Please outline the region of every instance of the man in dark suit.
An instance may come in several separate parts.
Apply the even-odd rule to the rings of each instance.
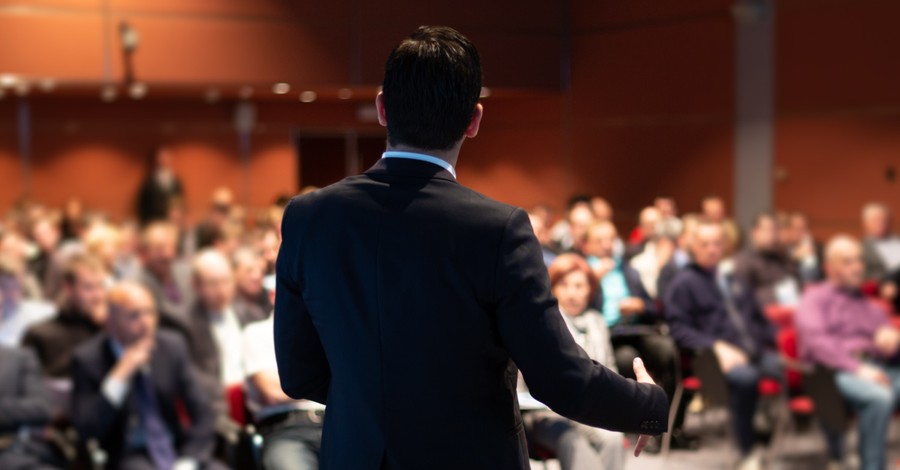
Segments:
[[[54,455],[50,448],[41,438],[41,430],[51,421],[51,406],[45,393],[38,362],[31,350],[22,350],[0,346],[0,468],[15,470],[54,468]]]
[[[149,161],[149,171],[139,189],[136,204],[139,221],[143,225],[160,220],[165,220],[169,217],[169,213],[173,200],[183,198],[183,187],[180,179],[174,172],[172,168],[172,152],[168,147],[160,146],[153,151]]]
[[[181,332],[189,346],[190,358],[198,374],[198,379],[217,413],[217,430],[228,431],[231,426],[224,422],[229,420],[227,404],[225,400],[225,386],[243,382],[245,377],[241,354],[242,331],[245,324],[264,318],[235,301],[235,283],[231,264],[227,258],[216,250],[209,248],[198,253],[193,261],[194,283],[197,299],[187,316],[173,322],[166,320],[163,325]]]
[[[278,257],[275,319],[276,351],[282,388],[290,397],[327,403],[320,462],[323,469],[421,468],[522,469],[530,466],[516,395],[517,365],[533,396],[563,416],[590,425],[643,434],[657,434],[666,430],[668,403],[663,390],[653,384],[639,360],[634,363],[641,383],[627,380],[591,360],[573,340],[550,293],[548,274],[526,212],[491,200],[457,183],[454,168],[462,141],[477,134],[483,110],[479,102],[481,70],[476,49],[465,37],[448,27],[422,27],[390,53],[382,93],[375,99],[380,122],[388,127],[388,152],[366,173],[293,200],[285,210],[282,228],[284,240]],[[638,454],[647,440],[644,435],[635,446]]]
[[[100,261],[88,255],[77,254],[68,262],[64,274],[63,288],[64,296],[63,304],[55,317],[34,325],[27,330],[22,342],[23,346],[33,349],[37,354],[46,376],[56,379],[70,378],[72,354],[76,348],[100,332],[107,313],[106,272]]]
[[[157,311],[151,295],[142,285],[123,283],[111,289],[107,331],[78,348],[73,359],[73,392],[71,418],[83,441],[95,440],[108,456],[107,468],[148,469],[209,467],[214,444],[213,412],[191,366],[186,346],[178,335],[157,330]],[[191,424],[183,425],[176,407],[177,402],[182,404]]]

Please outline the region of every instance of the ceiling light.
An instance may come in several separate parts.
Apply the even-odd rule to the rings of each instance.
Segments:
[[[253,87],[249,86],[244,86],[240,88],[239,93],[239,97],[242,99],[248,99],[252,97],[254,93],[254,91]]]
[[[148,88],[146,84],[142,82],[136,82],[131,84],[129,88],[129,96],[133,99],[138,100],[143,98],[147,95]]]
[[[7,88],[12,88],[18,81],[18,77],[12,74],[0,74],[0,87]]]
[[[301,102],[306,103],[310,103],[314,102],[317,98],[317,94],[313,91],[305,91],[300,94],[299,98]]]
[[[109,103],[115,101],[118,95],[118,89],[113,85],[107,85],[102,88],[100,93],[100,97],[102,101]]]
[[[290,91],[290,85],[287,83],[283,82],[279,82],[279,83],[274,84],[272,88],[272,92],[279,95],[286,94]]]
[[[480,94],[480,98],[486,98],[490,96],[491,96],[491,92],[490,88],[486,87],[482,87],[481,90]]]
[[[205,101],[210,104],[218,102],[221,96],[219,89],[214,87],[212,87],[205,91],[204,97]]]
[[[27,96],[30,91],[30,85],[27,81],[21,80],[15,86],[15,91],[17,95],[22,97]]]
[[[338,90],[338,98],[342,100],[347,100],[353,97],[353,92],[351,89],[347,88],[342,88]]]
[[[39,88],[44,92],[52,92],[56,87],[56,81],[52,78],[47,78],[41,79],[38,84]]]

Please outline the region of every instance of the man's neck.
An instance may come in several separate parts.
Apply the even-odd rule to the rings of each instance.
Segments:
[[[386,151],[391,151],[415,153],[427,155],[435,157],[445,161],[455,167],[457,162],[460,149],[459,145],[455,146],[449,150],[425,150],[401,144],[396,146],[388,145]]]

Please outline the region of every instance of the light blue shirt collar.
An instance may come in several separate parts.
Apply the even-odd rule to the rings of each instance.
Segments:
[[[454,167],[448,162],[442,159],[432,156],[418,153],[398,151],[387,151],[383,153],[382,158],[402,158],[423,161],[437,165],[448,171],[456,179],[456,172]]]

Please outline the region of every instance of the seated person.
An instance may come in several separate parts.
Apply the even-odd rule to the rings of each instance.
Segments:
[[[747,463],[755,461],[757,456],[751,455],[755,442],[753,422],[758,396],[758,381],[763,376],[781,379],[783,374],[779,356],[775,348],[774,328],[764,316],[751,290],[742,282],[732,276],[722,276],[717,270],[725,251],[726,239],[721,223],[703,221],[698,223],[691,238],[693,263],[679,272],[670,286],[664,303],[672,337],[681,349],[692,351],[713,350],[728,384],[731,413],[739,448]]]
[[[240,304],[243,309],[252,311],[252,317],[261,319],[268,317],[272,310],[273,306],[268,294],[263,287],[263,282],[266,264],[264,259],[255,249],[244,247],[236,250],[232,256],[234,274],[236,289],[235,302]]]
[[[552,293],[558,299],[560,311],[575,340],[593,360],[615,371],[616,366],[605,321],[599,311],[589,308],[589,302],[597,288],[598,282],[585,260],[579,255],[567,253],[556,258],[549,269]],[[562,470],[585,469],[620,469],[624,467],[624,447],[622,434],[597,428],[591,428],[565,418],[551,411],[530,412],[526,420],[526,434],[538,445],[554,453],[560,464]]]
[[[87,255],[75,255],[67,264],[64,275],[63,290],[64,299],[63,304],[56,316],[30,327],[23,338],[22,345],[35,351],[43,367],[44,375],[54,379],[70,379],[71,359],[75,349],[101,331],[107,313],[107,299],[105,283],[106,271],[99,260]]]
[[[40,438],[42,428],[51,421],[51,406],[45,394],[38,361],[30,350],[19,350],[0,345],[0,469],[33,469],[60,468],[58,460],[50,448]]]
[[[193,303],[193,290],[191,284],[191,266],[177,257],[178,230],[175,225],[164,222],[153,222],[143,230],[140,243],[140,252],[143,268],[137,278],[150,290],[158,307],[161,321],[167,322],[185,318]]]
[[[788,255],[778,239],[778,222],[772,214],[763,213],[756,216],[750,235],[750,246],[739,252],[734,258],[734,275],[753,290],[757,301],[761,306],[778,305],[795,306],[799,300],[800,288],[802,284],[797,265]]]
[[[886,444],[890,420],[900,398],[900,367],[897,363],[897,354],[900,344],[900,332],[891,323],[885,310],[860,294],[860,287],[864,281],[864,267],[861,244],[851,237],[838,235],[828,243],[825,256],[826,281],[807,290],[799,307],[796,318],[800,358],[835,370],[835,382],[840,392],[856,411],[859,430],[859,450],[862,470],[886,469]],[[832,445],[832,458],[841,458],[840,445]]]
[[[778,220],[779,229],[779,239],[781,244],[785,249],[788,255],[794,262],[797,267],[804,286],[811,283],[821,281],[823,277],[822,267],[823,247],[813,236],[810,230],[807,216],[803,212],[781,213]]]
[[[257,429],[263,437],[262,461],[263,467],[269,470],[314,470],[319,468],[319,452],[322,435],[324,412],[321,405],[305,400],[293,400],[282,391],[274,350],[274,317],[270,315],[267,319],[249,324],[243,331],[243,353],[246,376],[248,406],[252,412]],[[274,278],[266,290],[274,294]]]
[[[55,312],[54,306],[50,303],[38,300],[26,300],[23,281],[24,262],[12,256],[0,254],[0,345],[15,347],[19,346],[22,338],[29,327],[52,317]]]
[[[644,288],[637,272],[614,254],[614,243],[617,238],[616,228],[611,222],[603,221],[590,226],[586,234],[585,251],[589,263],[600,284],[593,304],[600,309],[610,331],[617,366],[624,377],[635,378],[630,368],[634,358],[641,357],[658,384],[665,390],[671,399],[675,389],[674,371],[676,355],[676,349],[670,338],[660,333],[655,305]]]
[[[109,314],[106,325],[106,331],[78,348],[73,359],[73,392],[71,418],[83,442],[95,440],[107,455],[107,469],[216,468],[211,458],[215,442],[213,427],[214,416],[208,398],[200,386],[190,363],[187,348],[180,336],[157,330],[158,313],[151,293],[139,284],[124,282],[113,287],[109,293]],[[176,406],[181,403],[191,425],[184,425]]]
[[[883,277],[900,269],[900,237],[892,230],[892,214],[889,207],[882,203],[873,202],[865,205],[862,211],[862,227],[865,237],[863,241],[863,258],[865,265],[865,276],[866,280],[880,281]]]
[[[254,312],[235,302],[235,282],[231,264],[225,256],[215,249],[207,248],[197,253],[193,265],[196,300],[188,316],[175,322],[165,321],[164,325],[182,333],[189,347],[190,358],[198,373],[199,380],[216,410],[217,419],[216,430],[225,435],[233,431],[224,392],[226,386],[243,383],[245,377],[241,355],[242,329],[248,322],[261,319]]]

